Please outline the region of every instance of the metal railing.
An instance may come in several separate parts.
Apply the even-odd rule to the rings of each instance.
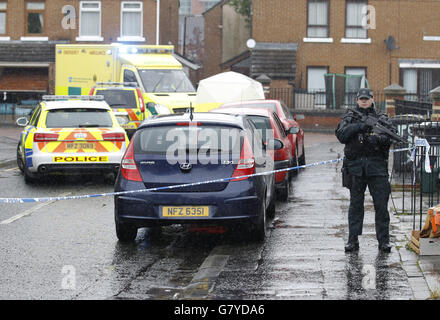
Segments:
[[[357,92],[347,92],[333,95],[333,93],[324,91],[325,90],[312,91],[305,89],[294,89],[293,96],[293,109],[316,110],[328,109],[337,110],[342,110],[347,108],[356,106],[356,98]],[[385,110],[385,96],[383,92],[375,92],[374,97],[377,107],[382,110]]]
[[[391,182],[394,191],[398,191],[401,196],[401,202],[396,204],[393,200],[396,215],[413,215],[413,230],[416,230],[416,223],[419,223],[418,227],[421,229],[423,224],[423,215],[427,213],[428,209],[440,203],[440,122],[429,120],[429,110],[425,110],[425,114],[401,114],[392,118],[393,122],[397,125],[398,133],[408,141],[408,143],[393,145],[397,149],[414,145],[416,137],[426,139],[429,144],[429,149],[426,147],[418,147],[414,149],[406,151],[402,151],[393,153],[391,167],[392,165]],[[425,162],[428,156],[429,162]],[[419,219],[415,219],[418,214]]]

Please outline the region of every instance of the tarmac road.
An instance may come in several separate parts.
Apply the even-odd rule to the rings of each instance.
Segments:
[[[364,232],[360,239],[360,250],[358,254],[346,254],[343,249],[347,236],[348,191],[341,187],[340,163],[306,168],[293,180],[291,196],[287,202],[277,202],[276,218],[268,223],[269,236],[264,243],[250,243],[239,234],[228,232],[224,234],[194,233],[182,226],[165,227],[161,234],[151,235],[149,229],[140,229],[135,244],[123,245],[117,241],[114,230],[112,197],[108,197],[40,203],[14,204],[0,204],[0,256],[0,299],[252,299],[273,300],[296,299],[328,300],[365,299],[428,299],[438,287],[438,259],[422,259],[405,248],[407,228],[396,216],[391,216],[393,248],[391,254],[379,254],[374,229],[374,216],[371,198],[367,197]],[[113,188],[99,177],[57,179],[28,186],[15,165],[15,152],[19,129],[3,125],[0,129],[0,182],[0,197],[38,197],[89,194],[111,192]],[[307,163],[340,158],[343,148],[332,134],[305,133]]]

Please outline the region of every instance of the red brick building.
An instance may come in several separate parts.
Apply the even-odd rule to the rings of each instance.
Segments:
[[[44,93],[53,93],[54,81],[55,43],[80,43],[99,44],[116,42],[134,44],[172,44],[177,45],[178,37],[178,18],[179,2],[175,0],[160,0],[159,39],[156,30],[157,0],[95,0],[91,1],[73,0],[0,0],[0,92],[7,92],[9,97],[14,97],[19,100],[28,97],[37,97]]]
[[[262,72],[262,65],[267,66],[264,72],[272,78],[272,87],[294,87],[311,91],[325,89],[324,73],[364,75],[368,80],[369,85],[376,93],[393,83],[401,84],[411,94],[422,96],[427,94],[432,89],[440,85],[440,20],[437,15],[440,10],[440,1],[426,0],[268,0],[253,0],[252,29],[252,37],[267,50],[272,49],[263,55],[260,50],[253,50],[251,74],[256,79]],[[291,56],[289,72],[285,72],[288,63],[279,69],[277,59],[285,59],[286,54]],[[291,49],[286,49],[289,44]]]

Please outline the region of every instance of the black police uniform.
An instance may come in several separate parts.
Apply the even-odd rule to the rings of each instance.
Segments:
[[[364,211],[364,198],[367,185],[373,199],[375,211],[375,218],[376,236],[379,243],[379,250],[389,252],[390,248],[389,243],[389,214],[387,206],[391,189],[388,179],[388,158],[391,141],[389,137],[385,134],[372,134],[371,130],[372,128],[363,123],[352,111],[348,111],[342,118],[341,122],[336,129],[335,133],[339,141],[345,145],[344,152],[344,165],[348,170],[352,184],[350,188],[350,204],[348,216],[349,228],[349,239],[346,247],[346,251],[351,251],[359,249],[358,236],[362,234]],[[356,110],[369,115],[389,121],[386,115],[375,110],[374,103],[371,107],[366,109],[356,106]]]

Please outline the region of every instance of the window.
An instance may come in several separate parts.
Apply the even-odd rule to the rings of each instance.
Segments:
[[[139,75],[146,91],[147,92],[162,92],[160,93],[169,92],[196,92],[192,84],[186,75],[183,70],[171,70],[159,69],[155,70],[151,69],[139,69]]]
[[[346,77],[346,81],[345,104],[348,106],[356,106],[356,96],[359,88],[367,87],[366,74],[366,67],[345,67],[345,75],[353,75]]]
[[[6,15],[7,3],[5,2],[0,2],[0,34],[6,34]]]
[[[121,2],[121,36],[126,38],[135,37],[139,38],[142,37],[143,29],[143,9],[142,2]]]
[[[79,108],[73,108],[69,109],[57,109],[49,110],[46,117],[46,128],[76,128],[89,126],[98,127],[112,127],[113,125],[111,116],[109,111],[105,109]]]
[[[101,3],[98,1],[80,1],[80,11],[79,34],[80,38],[90,38],[96,40],[101,37]]]
[[[124,71],[124,82],[131,82],[138,83],[134,72],[130,70],[126,69]]]
[[[325,83],[325,79],[324,75],[328,73],[328,67],[307,67],[307,88],[309,93],[314,93],[315,99],[315,105],[326,105],[326,96],[325,92],[326,90]]]
[[[134,90],[114,89],[109,89],[107,90],[97,90],[95,95],[102,95],[109,106],[113,108],[133,108],[131,109],[137,108],[137,104],[135,92]]]
[[[366,87],[366,68],[364,67],[346,67],[344,72],[348,75],[352,75],[359,76],[361,77],[348,77],[346,86],[348,91],[352,92],[356,91],[357,92],[360,87]]]
[[[362,22],[364,15],[362,12],[363,8],[367,6],[367,1],[359,0],[347,0],[346,5],[346,38],[367,39],[367,29],[363,27]]]
[[[277,126],[279,129],[281,133],[282,137],[286,137],[286,132],[284,126],[283,126],[281,121],[276,113],[273,113],[273,116]]]
[[[205,4],[205,11],[209,10],[211,8],[219,2],[219,0],[205,0],[203,1]]]
[[[191,15],[192,11],[192,5],[191,0],[181,0],[180,3],[179,11],[179,15]]]
[[[31,126],[37,126],[40,116],[41,112],[41,108],[39,105],[31,117],[29,124]]]
[[[283,110],[284,114],[287,119],[291,119],[293,120],[294,118],[286,104],[282,101],[280,101],[281,106]]]
[[[26,2],[26,29],[28,34],[42,34],[44,30],[44,18],[45,2]]]
[[[440,85],[440,68],[404,68],[400,69],[401,75],[401,82],[406,91],[407,95],[405,96],[405,100],[412,100],[416,101],[418,100],[427,101],[431,98],[429,92]]]
[[[320,38],[327,38],[329,35],[329,13],[328,15],[329,9],[329,2],[325,0],[308,0],[308,14],[307,37],[311,38],[315,37]]]

